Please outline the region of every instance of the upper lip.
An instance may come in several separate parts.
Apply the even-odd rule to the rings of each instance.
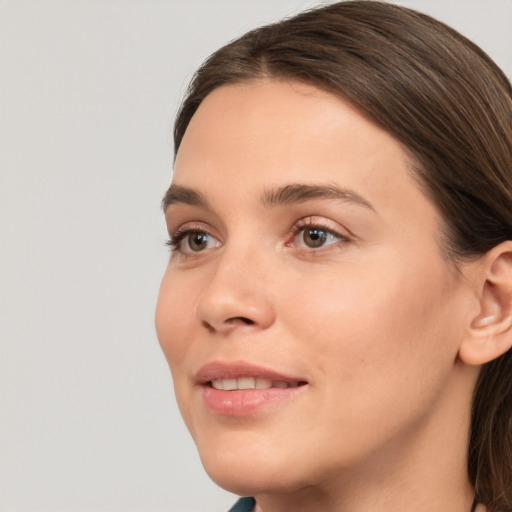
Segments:
[[[198,384],[206,384],[212,380],[229,379],[234,379],[246,377],[250,377],[266,379],[274,381],[279,381],[289,383],[304,383],[307,381],[303,378],[283,374],[265,367],[258,366],[242,361],[234,361],[230,362],[220,361],[212,361],[202,366],[195,375],[195,379]]]

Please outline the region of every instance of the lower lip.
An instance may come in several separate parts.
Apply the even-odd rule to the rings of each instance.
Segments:
[[[212,412],[218,415],[231,417],[246,416],[254,413],[271,404],[282,402],[289,399],[294,395],[301,392],[303,386],[288,388],[280,388],[258,389],[228,391],[218,390],[208,385],[203,385],[203,397],[206,407]]]

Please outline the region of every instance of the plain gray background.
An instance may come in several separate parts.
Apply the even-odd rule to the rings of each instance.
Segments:
[[[212,50],[250,28],[322,2],[294,0],[0,0],[0,512],[225,512],[235,498],[212,484],[202,471],[195,450],[177,412],[169,372],[154,335],[153,312],[160,279],[166,263],[165,230],[159,202],[172,177],[171,121],[192,71]],[[512,76],[512,0],[405,0],[398,2],[435,15],[475,40]]]

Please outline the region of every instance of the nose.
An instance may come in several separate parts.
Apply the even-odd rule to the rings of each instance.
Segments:
[[[245,251],[232,251],[225,247],[222,255],[218,256],[209,274],[207,283],[198,298],[196,305],[196,316],[201,325],[212,333],[227,335],[234,331],[242,329],[248,329],[252,331],[267,329],[274,323],[275,317],[274,306],[269,286],[270,276],[268,265],[264,264],[263,257],[259,257],[255,254],[250,255]]]

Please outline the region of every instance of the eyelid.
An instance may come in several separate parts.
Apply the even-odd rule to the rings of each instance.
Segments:
[[[221,244],[220,237],[214,233],[214,230],[210,227],[201,222],[187,222],[179,226],[174,230],[170,230],[169,238],[165,244],[171,248],[171,252],[177,253],[183,256],[192,256],[201,254],[207,251],[196,251],[186,252],[181,248],[181,244],[188,235],[192,233],[200,233],[205,234],[212,238]]]
[[[290,232],[291,239],[284,244],[289,247],[292,246],[295,237],[305,229],[310,228],[316,228],[326,232],[340,239],[339,242],[344,243],[352,241],[353,236],[347,229],[338,227],[338,224],[320,217],[311,216],[311,217],[304,218],[299,220],[291,227]],[[299,247],[300,249],[304,249],[310,251],[317,251],[335,244],[326,244],[328,245],[317,248],[311,248]],[[336,224],[336,226],[331,225]]]
[[[171,239],[181,235],[182,233],[190,231],[196,231],[203,232],[216,236],[213,232],[212,227],[208,224],[202,221],[198,220],[188,220],[190,221],[181,222],[173,229],[170,225],[168,228],[169,235]]]

